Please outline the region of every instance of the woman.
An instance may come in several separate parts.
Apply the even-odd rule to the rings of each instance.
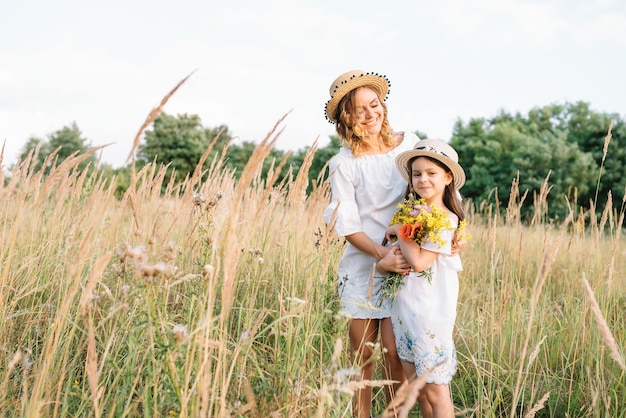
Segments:
[[[325,213],[326,223],[334,221],[337,234],[346,238],[347,245],[338,268],[339,294],[343,311],[350,317],[349,332],[350,348],[356,363],[361,369],[361,379],[372,379],[374,368],[371,345],[375,343],[380,332],[382,346],[386,348],[384,377],[399,382],[393,389],[406,379],[402,366],[397,354],[390,316],[386,308],[386,301],[379,301],[377,294],[383,277],[375,272],[375,266],[383,271],[409,274],[410,267],[398,248],[381,245],[388,223],[406,190],[406,182],[397,170],[395,160],[399,153],[413,149],[419,139],[414,133],[392,132],[388,119],[385,101],[389,92],[389,80],[383,75],[355,70],[340,75],[331,85],[330,98],[325,107],[325,114],[328,121],[336,125],[336,130],[342,142],[342,147],[329,163],[332,199]],[[369,417],[371,412],[372,387],[359,390],[353,404],[354,416]],[[387,390],[387,402],[392,395]]]

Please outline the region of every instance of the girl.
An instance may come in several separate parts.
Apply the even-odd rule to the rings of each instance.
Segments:
[[[391,317],[398,355],[409,380],[431,371],[418,398],[419,407],[424,417],[454,417],[454,410],[449,384],[458,367],[452,335],[455,321],[458,292],[458,272],[462,270],[460,256],[452,254],[451,250],[454,233],[460,222],[465,218],[458,192],[465,182],[465,173],[459,164],[456,151],[446,143],[440,140],[426,139],[417,143],[414,149],[400,154],[396,160],[397,168],[409,185],[409,191],[424,199],[429,206],[444,209],[450,222],[450,228],[440,233],[438,239],[426,236],[421,246],[405,235],[408,230],[397,224],[389,226],[386,231],[386,239],[396,239],[403,255],[410,265],[410,273],[404,277],[404,283],[390,307]]]

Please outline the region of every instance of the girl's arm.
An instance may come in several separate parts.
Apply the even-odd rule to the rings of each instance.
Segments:
[[[427,269],[437,257],[438,253],[426,250],[420,247],[416,242],[411,239],[406,241],[398,236],[398,231],[401,225],[390,225],[386,231],[386,236],[389,238],[393,236],[398,237],[397,241],[404,257],[411,267],[413,271],[420,272]]]

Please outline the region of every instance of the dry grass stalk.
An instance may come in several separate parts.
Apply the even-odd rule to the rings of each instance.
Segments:
[[[185,77],[167,94],[162,98],[158,106],[152,109],[144,122],[141,126],[136,135],[131,150],[127,159],[127,161],[132,160],[134,164],[135,157],[135,152],[139,145],[144,130],[158,117],[162,110],[164,106],[175,92],[179,89],[180,86],[186,82],[189,77],[194,74],[196,70],[195,70]]]
[[[70,186],[69,181],[72,177],[68,175],[72,169],[77,167],[92,155],[110,144],[90,148],[89,150],[82,154],[77,151],[66,158],[58,165],[55,165],[50,172],[45,178],[42,189],[46,197],[50,191],[57,191],[61,190],[66,191],[62,184],[65,183],[68,187]],[[45,164],[37,175],[43,175],[46,168]],[[60,150],[60,146],[57,150]]]
[[[87,354],[85,366],[93,407],[94,414],[96,418],[100,417],[99,401],[105,388],[98,388],[99,383],[100,372],[98,368],[98,362],[93,322],[91,315],[88,320],[88,329]],[[102,277],[104,271],[112,255],[108,254],[99,259],[94,266],[89,280],[81,296],[80,306],[83,313],[88,313],[91,309],[91,305],[94,298],[93,290]]]
[[[530,223],[532,225],[534,225],[541,222],[543,215],[547,212],[547,207],[546,200],[547,202],[547,197],[552,187],[548,185],[549,178],[552,170],[550,170],[541,185],[539,193],[539,196],[535,196],[534,204],[534,213]]]
[[[599,226],[600,235],[603,232],[608,218],[612,212],[612,208],[613,204],[612,199],[612,194],[610,190],[609,190],[606,204],[602,214]]]
[[[363,389],[370,387],[377,387],[391,385],[397,382],[393,380],[369,380],[366,379],[362,380],[354,380],[344,383],[339,387],[333,388],[344,392],[352,394],[357,391]]]
[[[138,212],[138,206],[136,193],[137,179],[135,160],[135,152],[139,145],[143,132],[158,116],[161,112],[164,106],[171,97],[178,89],[195,71],[195,70],[184,78],[167,94],[162,99],[158,106],[152,109],[144,122],[141,126],[136,135],[130,152],[127,161],[131,159],[131,179],[127,194],[130,202],[136,229],[136,234],[139,234],[141,230]]]
[[[71,334],[77,330],[71,327],[66,328],[74,314],[75,298],[79,291],[83,268],[87,268],[87,264],[90,256],[89,251],[94,249],[90,246],[93,229],[89,228],[85,232],[71,264],[67,267],[66,278],[68,286],[59,297],[60,303],[56,312],[57,319],[50,328],[49,336],[43,344],[42,353],[48,354],[41,357],[41,361],[38,365],[38,371],[34,376],[31,393],[32,395],[25,409],[30,416],[40,417],[42,406],[48,402],[50,384],[49,380],[53,376],[51,371],[56,363],[55,353],[61,345],[62,339],[70,338]],[[62,384],[62,380],[54,383]],[[66,376],[59,376],[60,380]],[[58,207],[64,208],[63,204]]]
[[[611,357],[619,366],[622,370],[626,371],[626,365],[619,352],[619,349],[611,331],[603,315],[595,297],[594,292],[583,274],[582,281],[596,322],[599,328],[605,344],[609,349]]]
[[[4,184],[4,175],[3,164],[5,148],[6,144],[6,141],[7,140],[3,141],[2,147],[0,151],[0,184]]]
[[[85,313],[89,312],[91,308],[91,304],[94,299],[94,295],[93,291],[96,285],[100,280],[107,265],[112,255],[109,253],[98,260],[94,266],[91,273],[90,278],[87,283],[81,295],[80,306],[82,312]]]
[[[600,237],[598,227],[598,221],[596,211],[596,203],[590,201],[590,204],[588,212],[589,214],[589,223],[593,236],[596,249],[599,245],[599,239]]]
[[[621,232],[624,220],[624,211],[621,212],[615,230],[615,234],[613,252],[609,266],[607,277],[607,286],[611,286],[614,273],[614,268],[616,259],[618,259],[619,247]],[[626,200],[626,193],[624,198]]]
[[[282,130],[277,132],[278,127],[287,115],[285,115],[277,122],[273,128],[259,144],[250,157],[242,172],[233,194],[233,198],[231,206],[229,210],[230,214],[226,221],[222,236],[224,237],[223,250],[224,269],[222,298],[223,302],[223,310],[228,313],[232,300],[234,282],[240,246],[245,244],[238,241],[239,237],[238,231],[241,208],[244,199],[250,185],[256,173],[260,171],[264,161],[271,151]],[[220,320],[225,322],[227,315],[223,315]]]
[[[278,179],[281,172],[284,167],[287,163],[290,156],[291,156],[291,151],[285,154],[282,160],[276,168],[271,170],[267,173],[267,177],[265,185],[265,190],[261,200],[266,203],[270,198],[270,196],[278,190],[282,190],[284,188],[284,184],[279,185],[278,187],[274,187],[274,185]],[[257,211],[251,223],[253,225],[257,224],[261,216],[263,211]],[[287,176],[283,182],[286,181],[289,176]]]
[[[607,134],[604,141],[603,150],[602,163],[604,163],[608,150],[608,148],[612,135],[613,120],[611,120],[610,123]]]
[[[7,393],[7,389],[11,372],[16,365],[21,362],[23,357],[22,350],[18,349],[14,354],[12,358],[9,362],[4,372],[5,374],[3,382],[0,388],[2,392],[0,393]]]
[[[99,401],[103,390],[98,388],[99,376],[100,375],[97,364],[97,355],[94,331],[92,318],[90,318],[88,322],[88,329],[87,354],[85,366],[88,382],[88,384],[91,394],[90,398],[93,404],[93,409],[95,417],[98,418],[100,415]]]
[[[578,234],[578,235],[582,236],[585,234],[586,222],[585,220],[586,214],[583,208],[581,207],[578,212],[578,217],[576,222],[574,226],[575,230]]]
[[[536,358],[539,352],[540,347],[545,340],[547,336],[544,336],[541,340],[536,346],[534,350],[531,353],[529,357],[527,368],[527,372],[528,371],[533,362]]]
[[[246,240],[250,238],[240,224],[241,209],[250,191],[250,185],[257,174],[261,172],[263,163],[271,151],[282,130],[278,131],[278,127],[283,121],[286,115],[276,123],[272,129],[254,150],[242,172],[233,192],[229,209],[229,215],[225,220],[220,232],[221,239],[219,263],[217,270],[222,272],[222,292],[221,297],[223,314],[219,319],[218,329],[226,329],[235,291],[236,275],[239,258],[241,253],[240,249],[246,245]],[[210,377],[213,392],[217,396],[211,396],[208,403],[203,399],[201,414],[209,413],[211,411],[220,415],[226,414],[226,396],[227,392],[221,389],[228,386],[233,374],[229,372],[227,364],[231,364],[230,358],[234,357],[225,344],[219,346],[216,362],[221,365],[217,373]],[[215,404],[219,410],[215,410],[211,404]],[[208,390],[208,387],[203,387],[203,391]]]
[[[191,177],[188,181],[186,185],[185,193],[183,201],[189,201],[192,194],[194,190],[194,186],[199,182],[202,176],[203,166],[222,133],[223,133],[223,130],[220,130],[211,142],[201,157],[195,168],[193,173]]]
[[[34,176],[32,172],[27,173],[26,178],[30,180],[28,186],[31,186],[36,193],[40,193],[39,187],[35,186],[41,184],[41,179],[43,178],[46,171],[46,167],[52,166],[52,162],[56,157],[61,148],[57,148],[48,155],[42,164],[40,170],[34,174]],[[43,145],[42,141],[37,147],[34,155],[38,155],[38,151]],[[36,166],[33,166],[29,169],[34,170]]]
[[[508,225],[517,225],[521,220],[521,207],[526,195],[521,198],[519,203],[516,202],[519,196],[519,171],[516,177],[512,182],[509,197],[509,201],[506,212],[506,221]]]
[[[410,381],[404,381],[398,390],[395,398],[389,404],[381,416],[381,418],[403,418],[408,417],[408,415],[415,404],[420,391],[426,385],[426,380],[432,372],[439,364],[429,369],[421,376]]]
[[[570,213],[561,226],[559,234],[553,246],[544,252],[543,258],[531,297],[531,302],[525,341],[522,350],[520,357],[520,365],[518,371],[517,379],[513,394],[511,409],[511,416],[515,416],[520,390],[524,374],[524,363],[532,331],[537,304],[541,291],[554,262],[559,249],[568,226],[572,222],[573,215]]]
[[[212,351],[220,346],[214,347],[211,343],[210,337],[211,333],[208,324],[204,330],[202,349],[202,361],[198,368],[200,369],[198,383],[199,390],[198,391],[200,400],[199,417],[204,418],[210,416],[210,404],[212,400],[210,392],[210,388],[213,377],[214,377],[211,370]]]
[[[605,161],[608,152],[608,148],[610,141],[612,137],[612,132],[613,122],[611,119],[607,134],[605,137],[603,148],[603,154],[600,167],[596,188],[596,192],[594,200],[597,204],[598,194],[599,188]]]
[[[244,384],[244,391],[246,398],[248,402],[244,405],[238,410],[238,414],[244,415],[250,417],[256,417],[259,415],[256,406],[256,397],[253,389],[248,379],[245,379]]]
[[[533,407],[524,417],[525,418],[534,418],[537,412],[543,409],[545,403],[549,397],[551,392],[549,390]]]
[[[317,149],[317,138],[314,143],[307,152],[295,180],[290,188],[289,195],[289,204],[303,204],[306,199],[306,192],[308,185],[308,176],[310,168],[311,167],[314,155]]]

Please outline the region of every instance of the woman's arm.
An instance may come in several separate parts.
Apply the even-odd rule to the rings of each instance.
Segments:
[[[348,242],[359,250],[379,260],[384,257],[389,250],[389,248],[379,244],[377,244],[367,235],[363,232],[357,232],[344,237]]]
[[[387,272],[405,273],[409,268],[410,266],[404,257],[401,251],[397,246],[391,247],[387,247],[376,243],[363,232],[358,232],[345,237],[348,242],[359,250],[373,257],[377,260],[377,270],[382,273]]]

